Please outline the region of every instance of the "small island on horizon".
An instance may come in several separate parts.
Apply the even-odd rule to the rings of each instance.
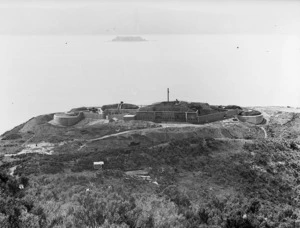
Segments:
[[[147,41],[147,40],[139,36],[118,36],[113,39],[111,40],[114,42],[142,42]]]

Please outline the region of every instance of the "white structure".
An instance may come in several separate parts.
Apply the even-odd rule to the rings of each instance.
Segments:
[[[100,162],[93,162],[94,169],[98,169],[96,170],[102,169],[102,167],[104,164],[104,162],[102,161],[98,161]]]

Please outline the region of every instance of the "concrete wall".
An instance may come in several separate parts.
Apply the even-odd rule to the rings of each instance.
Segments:
[[[136,115],[136,120],[140,120],[151,121],[155,121],[155,112],[139,111],[138,111]]]
[[[226,112],[218,112],[220,113],[216,113],[203,116],[198,116],[198,123],[202,124],[207,123],[218,121],[224,120],[226,117]]]
[[[110,119],[115,117],[115,118],[119,119],[123,119],[123,116],[129,114],[135,115],[137,113],[138,109],[106,109],[103,113],[103,118],[106,119],[106,118]]]
[[[138,111],[136,114],[136,118],[137,120],[156,121],[161,122],[159,121],[168,122],[180,122],[197,121],[197,112],[181,112],[163,111]]]
[[[139,109],[108,109],[104,110],[104,112],[106,115],[113,114],[136,114],[138,110]]]
[[[229,111],[215,113],[203,116],[198,116],[198,123],[202,124],[207,123],[218,121],[220,121],[226,119],[232,118],[237,115],[238,111],[239,110],[227,110]]]
[[[226,111],[226,116],[230,117],[231,118],[235,116],[239,113],[240,110],[234,109]]]
[[[128,121],[135,120],[135,115],[133,115],[129,114],[131,115],[126,115],[123,117],[124,121]]]
[[[237,115],[237,117],[240,121],[245,122],[251,123],[254,124],[261,124],[263,122],[264,118],[262,114],[261,115],[253,116],[243,116]]]
[[[137,120],[156,121],[185,122],[194,123],[198,123],[202,124],[207,123],[218,121],[226,119],[231,118],[237,115],[238,111],[236,110],[227,110],[229,111],[219,112],[215,113],[206,115],[198,116],[198,112],[172,112],[146,111],[141,111],[137,112],[136,117]]]
[[[96,119],[104,119],[104,115],[102,114],[95,113],[91,112],[83,112],[83,114],[85,118]]]
[[[193,123],[194,122],[198,122],[198,113],[197,112],[195,113],[188,113],[186,114],[187,120],[187,122]]]
[[[53,121],[57,124],[64,126],[72,126],[79,122],[80,121],[84,118],[84,115],[81,111],[79,114],[75,116],[69,115],[66,113],[58,113],[54,114],[54,116]]]
[[[155,121],[161,122],[161,121],[165,122],[163,121],[175,121],[175,113],[173,112],[161,112],[157,111],[153,113],[155,113]],[[179,117],[181,116],[177,116],[177,120],[178,118]],[[184,118],[184,115],[183,116]]]
[[[127,114],[110,114],[106,116],[108,116],[109,117],[105,117],[109,119],[116,118],[119,120],[123,120],[123,117]]]

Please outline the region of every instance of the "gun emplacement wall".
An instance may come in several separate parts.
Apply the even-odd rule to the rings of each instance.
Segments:
[[[96,119],[103,119],[103,114],[88,112],[83,112],[83,114],[85,118]]]
[[[227,110],[229,111],[215,113],[207,115],[202,116],[198,116],[198,123],[200,124],[214,122],[226,119],[231,118],[237,115],[237,110]]]
[[[124,116],[128,114],[133,115],[135,115],[137,113],[138,109],[107,109],[103,111],[103,118],[115,118],[120,119],[122,120]]]
[[[66,113],[58,113],[54,114],[54,116],[53,121],[57,124],[64,126],[72,126],[79,122],[80,121],[84,118],[84,115],[81,111],[78,115],[74,115]]]
[[[239,112],[236,110],[227,110],[227,111],[215,113],[207,115],[198,116],[198,112],[183,112],[161,111],[138,111],[136,115],[136,120],[158,121],[158,122],[162,121],[179,122],[198,123],[201,124],[213,122],[222,120],[234,117]]]
[[[183,112],[163,111],[138,111],[136,114],[136,120],[156,121],[160,122],[161,121],[181,122],[184,122],[197,121],[198,112]]]
[[[264,120],[264,118],[262,114],[254,116],[245,116],[237,115],[237,117],[240,121],[245,122],[251,123],[254,124],[261,124]]]
[[[138,110],[139,109],[107,109],[102,112],[106,115],[122,114],[136,114]]]

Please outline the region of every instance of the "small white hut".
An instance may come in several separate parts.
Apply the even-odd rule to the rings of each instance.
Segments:
[[[104,162],[102,161],[98,161],[100,162],[93,162],[93,165],[94,169],[99,170],[101,170],[103,165],[104,165]]]

